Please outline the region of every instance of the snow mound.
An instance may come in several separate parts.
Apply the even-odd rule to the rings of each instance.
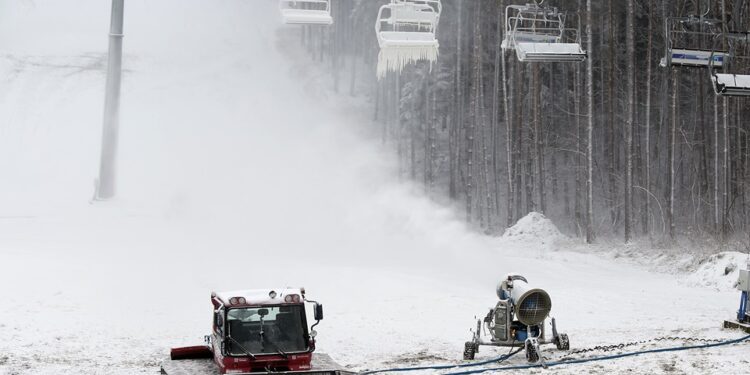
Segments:
[[[502,238],[516,241],[535,242],[545,244],[549,244],[562,239],[566,238],[558,229],[551,220],[541,213],[535,212],[531,212],[519,220],[511,227],[505,230]]]
[[[736,286],[739,275],[739,270],[745,268],[749,256],[745,253],[733,252],[723,252],[712,255],[700,262],[695,272],[687,277],[690,284],[715,288],[719,290],[733,290]]]

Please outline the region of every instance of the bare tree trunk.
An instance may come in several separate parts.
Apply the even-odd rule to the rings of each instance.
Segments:
[[[650,208],[651,174],[650,176],[651,160],[650,150],[651,146],[650,140],[651,126],[651,91],[652,69],[653,30],[652,26],[654,14],[653,9],[655,7],[653,0],[649,0],[648,35],[646,65],[647,63],[646,80],[646,98],[645,121],[645,165],[644,167],[645,179],[644,183],[646,191],[644,202],[644,211],[642,219],[643,223],[643,230],[645,234],[650,234]]]
[[[593,89],[593,61],[592,57],[593,51],[592,12],[592,0],[587,0],[586,5],[586,15],[587,19],[586,24],[587,50],[589,54],[586,64],[587,76],[587,82],[586,87],[588,104],[587,102],[588,118],[586,152],[587,163],[586,174],[586,242],[590,244],[594,242],[593,217],[593,124],[594,120],[593,115],[594,100]]]
[[[452,154],[451,161],[451,174],[449,192],[450,199],[456,200],[458,196],[458,181],[460,164],[460,159],[459,134],[460,130],[463,126],[463,97],[462,66],[462,18],[463,1],[457,0],[458,13],[456,62],[455,73],[455,94],[456,98],[454,114],[454,124],[451,137],[452,145],[450,152]]]
[[[707,147],[709,147],[706,125],[705,98],[705,85],[703,79],[699,79],[697,105],[698,116],[697,117],[699,122],[697,127],[700,134],[700,161],[699,159],[701,198],[700,196],[701,210],[705,205],[704,199],[710,199],[708,163],[708,156]],[[704,213],[701,214],[701,225],[706,224],[706,220],[710,223],[710,212],[707,220]],[[704,78],[704,72],[699,72],[700,78]]]
[[[625,242],[629,242],[632,238],[632,215],[633,199],[632,194],[633,178],[632,174],[633,170],[633,137],[635,102],[635,60],[634,23],[635,13],[634,4],[634,0],[627,0],[627,36],[626,40],[627,56],[627,86],[628,104],[625,128],[626,177],[625,186],[624,232]]]
[[[382,93],[381,94],[382,90],[383,81],[385,80],[380,80],[375,83],[375,98],[374,107],[373,120],[377,122],[380,118],[380,112]]]
[[[723,139],[723,165],[722,169],[724,174],[723,199],[723,208],[722,225],[721,229],[722,239],[725,239],[729,231],[729,215],[730,207],[729,195],[731,176],[729,169],[729,140],[728,101],[726,97],[722,97]]]
[[[523,138],[525,141],[524,147],[525,153],[525,160],[524,161],[526,165],[525,172],[526,196],[526,212],[534,212],[538,209],[534,194],[534,180],[536,173],[536,169],[534,161],[534,153],[536,138],[536,134],[534,128],[534,124],[532,123],[528,132],[528,138]],[[528,87],[534,88],[533,71],[536,64],[532,64],[531,73],[527,72],[527,76],[526,78]],[[532,91],[531,106],[534,107],[533,98],[533,88]]]
[[[737,225],[737,230],[742,231],[745,227],[746,219],[744,210],[745,206],[744,181],[744,163],[742,151],[743,139],[741,124],[742,105],[736,105],[734,110],[735,118],[736,149],[734,154],[736,158],[735,177],[735,199],[739,198],[742,205]],[[735,99],[735,103],[740,104],[740,98]]]
[[[515,194],[514,187],[513,158],[513,146],[512,115],[509,103],[512,99],[508,93],[507,70],[506,60],[504,51],[500,50],[501,58],[503,100],[506,128],[506,146],[507,168],[507,219],[506,224],[509,228],[514,222],[513,210]],[[505,26],[503,22],[500,22],[498,28],[502,30]],[[501,0],[500,6],[502,10],[504,5],[504,0]],[[503,20],[502,14],[498,17]],[[497,42],[500,43],[500,37]]]
[[[395,91],[393,107],[394,109],[394,126],[392,134],[396,141],[399,163],[399,177],[404,178],[404,166],[408,164],[405,161],[405,147],[406,138],[402,121],[401,120],[401,78],[400,74],[394,74],[395,82]]]
[[[429,195],[429,186],[431,163],[432,163],[430,149],[432,134],[432,114],[434,110],[431,106],[430,85],[431,77],[429,76],[424,79],[423,89],[424,101],[424,110],[423,129],[424,133],[423,140],[423,160],[422,171],[423,185],[425,193]]]
[[[515,101],[516,109],[513,113],[515,118],[514,121],[515,134],[514,153],[515,157],[513,158],[515,165],[514,164],[515,198],[515,203],[516,217],[522,216],[523,206],[523,191],[524,187],[523,162],[522,158],[524,137],[522,117],[523,107],[523,98],[521,94],[522,80],[525,70],[525,66],[520,64],[514,64],[513,74],[514,78],[513,93],[519,93],[519,98]]]
[[[723,210],[721,235],[723,241],[726,237],[728,230],[729,200],[728,196],[730,185],[730,176],[728,158],[729,137],[728,122],[728,101],[726,97],[722,97],[722,108],[723,130],[724,141],[723,142],[723,171],[724,175],[723,198]],[[720,0],[722,25],[726,25],[726,4],[725,0]],[[722,37],[722,46],[725,51],[728,47],[726,37]]]
[[[719,142],[720,138],[719,133],[719,119],[718,112],[719,114],[718,96],[714,96],[714,175],[713,198],[714,204],[713,227],[716,235],[720,235],[719,220],[719,192],[720,188],[719,181],[719,176],[720,172],[719,167]]]
[[[608,14],[609,12],[608,59],[609,66],[608,73],[608,83],[607,87],[609,102],[608,114],[609,132],[607,152],[607,158],[609,162],[608,182],[609,188],[609,203],[611,224],[614,228],[619,220],[619,209],[617,203],[619,201],[616,177],[618,166],[617,156],[619,147],[616,141],[616,129],[615,118],[616,120],[615,91],[614,87],[616,71],[615,58],[615,46],[617,42],[615,39],[615,27],[614,4],[615,0],[609,0]]]
[[[669,134],[668,148],[669,158],[668,199],[668,210],[667,215],[669,236],[673,239],[675,234],[674,211],[675,189],[675,157],[676,135],[676,129],[678,120],[677,115],[678,91],[678,74],[676,70],[672,70],[672,109],[671,124]]]
[[[583,164],[581,155],[583,154],[581,136],[582,130],[580,100],[583,91],[582,76],[580,66],[576,64],[575,73],[575,101],[574,105],[575,109],[575,130],[576,138],[575,169],[575,216],[576,230],[580,233],[583,224],[582,195],[581,169]]]
[[[494,210],[495,215],[500,219],[500,175],[499,171],[500,157],[500,148],[499,109],[500,77],[501,71],[500,66],[501,64],[500,59],[504,60],[503,52],[500,47],[502,36],[502,12],[498,12],[496,30],[496,34],[494,72],[492,111],[492,168],[494,179],[494,199],[495,205]],[[502,83],[505,84],[505,73],[503,64],[503,79]],[[503,5],[501,0],[499,7],[501,10]]]
[[[432,120],[429,127],[431,136],[430,139],[430,158],[429,171],[430,173],[428,183],[429,181],[429,185],[428,191],[433,194],[435,187],[435,170],[437,151],[437,120],[438,122],[437,113],[437,92],[433,89],[431,102],[432,104]]]
[[[465,134],[466,150],[467,155],[466,162],[466,171],[467,175],[465,183],[466,193],[466,213],[467,221],[471,222],[473,218],[473,191],[475,187],[474,182],[474,156],[475,125],[476,117],[472,118],[470,113],[467,129]],[[473,111],[475,109],[475,105],[476,97],[469,91],[469,111]],[[478,56],[473,57],[478,59]]]
[[[391,89],[392,87],[392,81],[395,79],[391,76],[387,76],[383,81],[382,87],[383,99],[383,115],[384,119],[383,124],[381,138],[383,144],[385,145],[388,141],[388,134],[389,128],[393,119],[392,112],[392,98],[393,94]]]
[[[541,133],[541,83],[539,77],[539,72],[540,68],[539,64],[532,64],[532,81],[533,93],[532,100],[534,139],[534,143],[536,167],[536,179],[539,198],[539,204],[537,210],[543,214],[545,211],[544,173],[543,162],[543,141]]]
[[[491,171],[490,165],[492,160],[487,145],[487,136],[489,132],[485,115],[483,76],[482,53],[482,40],[481,25],[482,3],[476,3],[475,23],[474,32],[474,43],[475,65],[474,69],[475,79],[475,122],[479,122],[479,127],[482,151],[481,150],[480,173],[482,177],[481,183],[477,178],[477,186],[483,185],[485,213],[482,220],[486,229],[490,229],[492,225],[492,207],[493,205],[491,191],[492,188],[490,175]],[[478,203],[481,203],[481,199],[478,199]],[[479,189],[480,194],[483,189]]]

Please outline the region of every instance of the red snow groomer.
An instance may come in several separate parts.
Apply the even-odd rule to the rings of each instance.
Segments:
[[[276,373],[338,375],[350,373],[323,354],[313,354],[315,347],[315,327],[323,318],[322,304],[306,299],[304,288],[287,288],[274,290],[250,290],[212,293],[213,319],[211,335],[205,337],[206,343],[199,346],[172,348],[169,360],[162,362],[161,373],[169,375],[202,375]],[[312,303],[315,323],[308,329],[305,303]]]

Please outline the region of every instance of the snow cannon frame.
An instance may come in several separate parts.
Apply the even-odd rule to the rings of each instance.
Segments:
[[[465,343],[464,352],[464,360],[473,360],[480,346],[513,347],[521,347],[525,349],[527,360],[532,363],[537,362],[541,359],[541,352],[540,345],[549,344],[554,344],[558,350],[569,350],[570,346],[567,334],[558,333],[555,319],[551,318],[552,338],[547,340],[545,329],[545,322],[551,310],[551,299],[548,293],[542,289],[530,287],[525,277],[517,274],[509,274],[499,284],[496,290],[499,300],[494,308],[490,309],[484,319],[477,320],[477,325],[471,340]],[[482,340],[482,323],[490,334],[490,341]]]

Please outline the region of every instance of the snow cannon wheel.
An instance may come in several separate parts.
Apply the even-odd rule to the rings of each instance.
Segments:
[[[555,343],[558,350],[561,350],[566,351],[570,349],[570,345],[568,335],[563,333],[559,335]]]
[[[475,343],[470,341],[471,342],[466,342],[465,345],[463,357],[464,360],[474,360],[476,352],[478,352],[478,347]]]
[[[534,363],[538,362],[540,358],[535,346],[530,342],[527,341],[525,345],[525,352],[526,358],[529,363]]]

